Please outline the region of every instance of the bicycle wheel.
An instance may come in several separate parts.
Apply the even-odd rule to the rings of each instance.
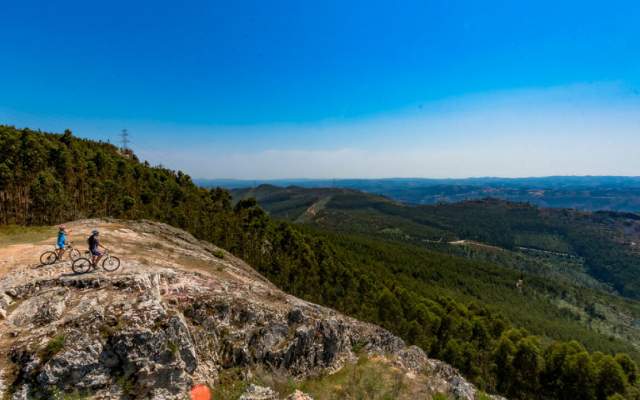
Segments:
[[[113,256],[109,256],[102,261],[102,267],[105,271],[112,272],[116,270],[120,267],[120,261],[117,257]]]
[[[72,267],[73,272],[77,274],[81,274],[89,272],[91,269],[92,265],[90,260],[86,258],[78,258],[73,262]]]
[[[69,250],[69,256],[72,261],[74,261],[81,257],[80,251],[74,248]]]
[[[40,260],[41,264],[44,265],[50,265],[56,262],[58,257],[57,258],[57,254],[53,251],[46,251],[41,255]]]

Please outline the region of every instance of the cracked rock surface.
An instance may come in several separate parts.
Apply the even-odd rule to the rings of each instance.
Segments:
[[[402,340],[382,328],[347,317],[330,309],[306,302],[282,292],[242,261],[225,252],[223,258],[216,257],[220,249],[166,224],[145,221],[83,220],[67,224],[73,241],[80,248],[92,229],[100,229],[103,243],[123,261],[118,272],[108,273],[100,269],[81,275],[73,274],[68,259],[50,266],[37,266],[39,255],[53,246],[55,236],[41,242],[17,244],[0,248],[0,390],[2,397],[11,399],[52,398],[61,393],[81,392],[97,399],[184,399],[195,384],[216,385],[221,371],[231,368],[248,369],[258,367],[283,371],[293,379],[302,379],[335,372],[357,359],[353,349],[357,347],[371,355],[394,358],[397,367],[408,373],[427,373],[433,389],[463,399],[475,399],[476,389],[447,364],[429,358],[418,347],[407,347]],[[276,394],[269,388],[250,386],[241,399],[277,399]],[[311,399],[306,393],[294,392],[289,399]]]

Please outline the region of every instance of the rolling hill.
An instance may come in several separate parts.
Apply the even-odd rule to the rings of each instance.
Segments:
[[[232,192],[235,199],[254,197],[272,216],[298,222],[307,222],[313,225],[335,231],[357,233],[422,245],[453,242],[463,240],[479,242],[510,250],[518,250],[560,255],[572,260],[580,260],[586,273],[626,297],[640,298],[640,214],[608,212],[585,212],[563,209],[543,209],[528,204],[489,199],[431,206],[411,206],[379,196],[348,189],[310,189],[295,187],[282,188],[264,185],[253,189],[237,189]]]
[[[570,208],[587,211],[615,211],[640,212],[640,177],[614,176],[551,176],[535,178],[477,178],[455,179],[400,178],[378,179],[339,179],[335,180],[309,179],[288,179],[259,181],[197,179],[196,183],[205,187],[223,187],[231,189],[246,189],[262,184],[284,187],[293,186],[308,188],[340,188],[357,190],[380,195],[409,204],[428,205],[483,199],[489,197],[515,202],[527,202],[541,207],[554,208]]]
[[[310,189],[295,187],[282,188],[264,185],[253,189],[239,189],[232,192],[236,199],[254,197],[272,216],[297,222],[315,234],[327,236],[352,257],[359,257],[372,267],[388,270],[414,291],[438,293],[464,301],[477,301],[494,307],[518,325],[551,338],[564,339],[579,338],[591,348],[602,350],[619,340],[630,353],[637,354],[640,335],[640,306],[637,287],[640,257],[635,246],[640,230],[640,219],[636,214],[603,212],[591,213],[563,210],[540,209],[534,206],[491,199],[434,206],[410,206],[378,196],[347,189]],[[515,286],[519,279],[524,279],[525,288],[521,290]]]

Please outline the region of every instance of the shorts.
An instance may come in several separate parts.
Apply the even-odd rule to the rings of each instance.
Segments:
[[[91,249],[90,252],[92,256],[101,256],[104,254],[102,253],[97,249]]]

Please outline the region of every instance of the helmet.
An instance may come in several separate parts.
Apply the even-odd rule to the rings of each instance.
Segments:
[[[60,225],[59,228],[59,230],[65,230],[66,228],[66,226],[64,225]]]
[[[92,235],[96,235],[100,233],[99,232],[98,230],[93,230],[92,233]]]

